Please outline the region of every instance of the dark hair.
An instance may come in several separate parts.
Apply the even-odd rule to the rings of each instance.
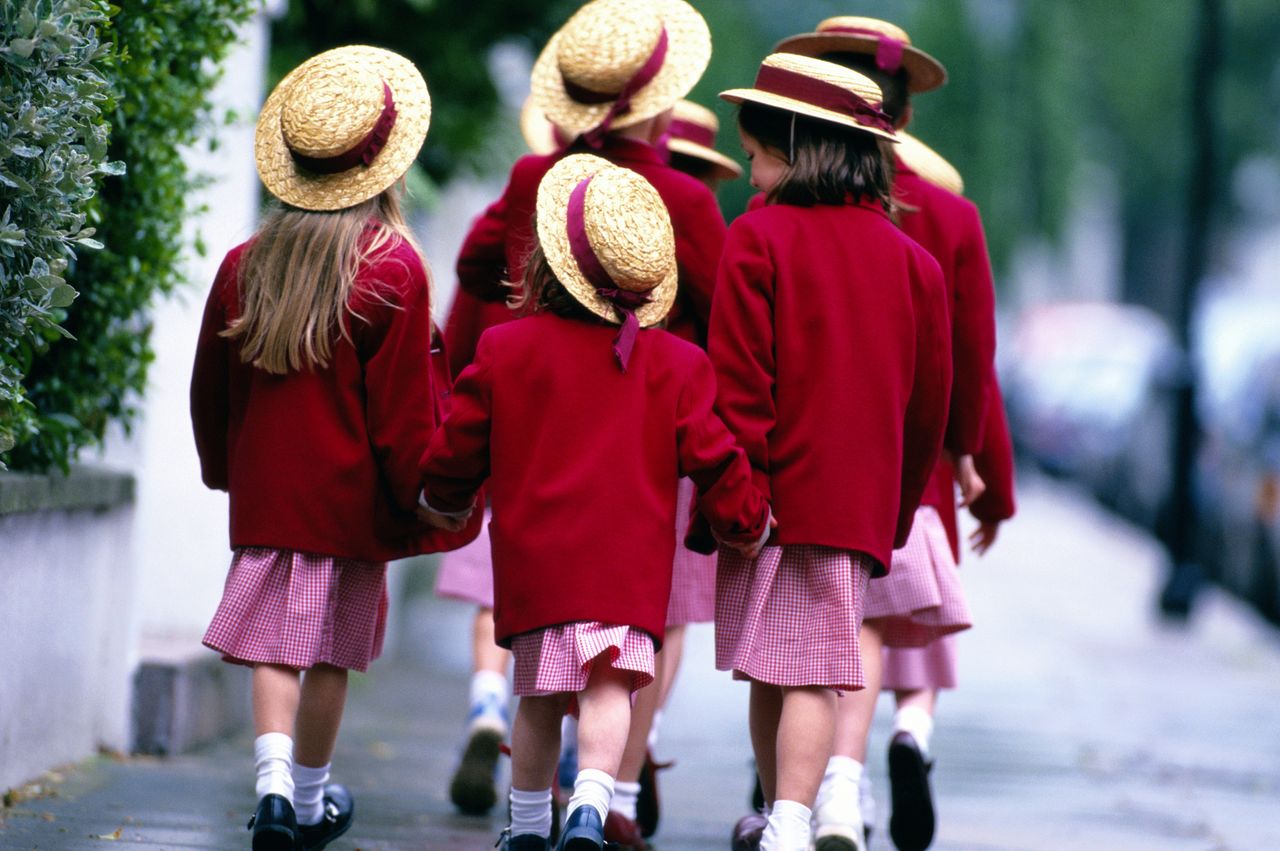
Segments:
[[[843,204],[865,198],[882,205],[886,211],[892,213],[893,157],[889,147],[892,143],[874,134],[752,102],[743,102],[738,117],[740,129],[765,147],[773,149],[788,165],[779,183],[767,193],[766,202],[808,206],[823,204]]]
[[[549,264],[541,245],[537,243],[527,260],[522,284],[508,299],[508,306],[522,315],[547,311],[562,317],[603,324],[602,320],[574,298],[558,279]]]
[[[899,68],[898,72],[890,73],[878,67],[876,57],[871,54],[855,52],[838,52],[821,55],[820,59],[844,66],[863,74],[875,82],[882,92],[881,110],[888,114],[896,125],[903,115],[910,102],[910,95],[908,87],[908,76],[905,68]]]
[[[706,182],[712,179],[717,165],[704,158],[671,150],[669,162],[670,166],[701,181]]]

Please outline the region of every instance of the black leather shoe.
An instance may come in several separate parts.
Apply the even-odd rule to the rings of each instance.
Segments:
[[[522,834],[514,836],[510,835],[510,828],[506,828],[500,837],[497,846],[502,851],[551,851],[551,843],[547,838],[534,834]]]
[[[593,806],[580,806],[569,814],[563,826],[557,851],[600,851],[604,846],[603,820]]]
[[[325,787],[323,799],[323,813],[321,821],[317,824],[300,826],[301,844],[303,851],[318,851],[350,829],[354,815],[354,799],[344,785],[334,784]]]
[[[294,809],[291,803],[279,794],[268,794],[261,798],[254,814],[249,821],[247,827],[252,830],[252,851],[294,851],[298,848],[299,836]]]
[[[932,762],[926,762],[912,735],[901,730],[893,736],[888,751],[888,770],[891,789],[891,815],[889,825],[890,835],[898,851],[923,851],[931,845],[935,830],[935,812],[929,780]]]

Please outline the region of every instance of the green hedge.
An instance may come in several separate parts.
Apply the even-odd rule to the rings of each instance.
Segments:
[[[34,410],[34,422],[12,430],[19,442],[7,455],[11,466],[21,469],[65,468],[81,448],[100,443],[111,420],[131,423],[151,359],[150,321],[145,310],[157,295],[170,293],[182,280],[183,226],[196,211],[190,199],[200,180],[185,169],[180,150],[206,137],[213,120],[206,97],[218,77],[217,65],[233,42],[236,27],[259,6],[255,0],[137,0],[111,10],[111,23],[104,33],[113,46],[108,75],[115,99],[107,117],[112,131],[104,159],[127,166],[127,172],[105,182],[88,210],[103,250],[82,255],[68,271],[67,281],[82,294],[61,323],[76,341],[53,343],[53,332],[46,328],[23,345],[26,395]],[[102,4],[21,0],[19,5],[36,10],[73,5],[102,8]],[[123,170],[113,165],[98,169],[114,174]]]
[[[64,280],[80,249],[100,247],[86,221],[100,174],[119,174],[122,165],[108,162],[108,127],[103,112],[113,104],[103,66],[110,59],[110,48],[100,40],[99,30],[107,21],[108,4],[99,0],[5,3],[0,8],[0,453],[35,436],[39,424],[22,382],[37,355],[66,333],[60,327],[77,292]]]

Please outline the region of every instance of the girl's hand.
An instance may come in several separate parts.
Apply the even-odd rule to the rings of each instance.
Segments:
[[[959,485],[961,498],[959,502],[960,507],[969,506],[979,498],[985,491],[986,485],[978,473],[972,455],[962,455],[955,458],[953,463],[956,481]]]
[[[771,533],[778,525],[776,518],[770,513],[764,533],[757,541],[750,544],[732,543],[720,541],[721,546],[744,558],[753,560],[759,555]]]
[[[969,539],[972,550],[979,555],[984,555],[996,540],[1000,523],[990,522],[984,522],[970,535]]]
[[[458,532],[463,530],[467,524],[474,510],[474,504],[463,512],[443,513],[432,508],[425,502],[425,492],[420,497],[416,511],[418,519],[427,525],[450,532]]]

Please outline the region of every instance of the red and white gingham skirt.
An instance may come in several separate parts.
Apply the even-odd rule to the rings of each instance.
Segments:
[[[719,670],[731,670],[736,679],[749,679],[780,686],[824,686],[843,691],[862,689],[864,682],[858,639],[867,585],[875,560],[864,553],[811,545],[766,546],[754,562],[724,551],[719,556],[717,576],[716,639],[716,665]]]
[[[713,621],[715,617],[716,583],[716,555],[702,555],[684,547],[684,539],[689,523],[689,512],[696,495],[696,489],[691,479],[681,478],[677,493],[676,536],[676,550],[673,565],[672,585],[666,622],[667,626],[677,626],[692,623],[704,623]]]
[[[302,552],[264,548],[238,548],[234,553],[221,600],[202,642],[222,654],[227,662],[249,665],[261,663],[306,669],[321,663],[363,672],[382,652],[388,603],[385,565]]]
[[[632,672],[632,693],[654,682],[654,641],[646,632],[632,627],[588,621],[562,624],[521,634],[513,639],[511,648],[514,658],[513,691],[518,696],[533,696],[582,691],[586,686],[592,668],[601,657],[615,669]]]
[[[882,651],[882,689],[887,690],[955,689],[957,685],[957,641],[955,635],[947,635],[922,647],[885,647]]]
[[[484,522],[480,533],[475,540],[458,549],[443,555],[436,581],[435,592],[438,596],[460,600],[491,609],[494,605],[493,573],[489,529],[491,514],[486,507]]]
[[[864,614],[865,621],[880,628],[886,647],[922,647],[943,636],[970,628],[971,622],[957,567],[941,519],[934,508],[925,506],[917,510],[910,535],[905,546],[893,553],[889,574],[870,582]]]

